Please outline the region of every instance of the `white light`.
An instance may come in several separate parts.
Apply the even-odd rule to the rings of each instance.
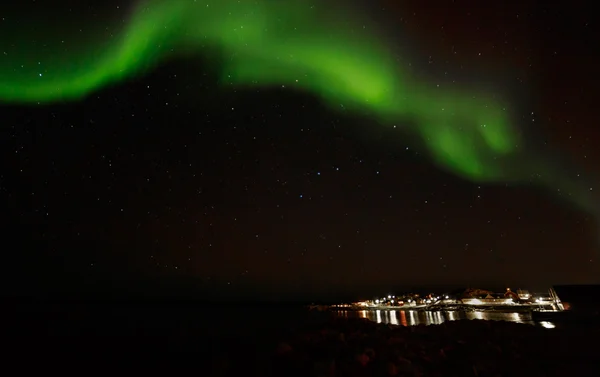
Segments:
[[[445,299],[449,299],[449,295],[448,297],[446,294]]]
[[[545,328],[550,329],[552,329],[556,327],[553,323],[544,321],[543,321],[539,323],[541,324],[540,325]]]
[[[391,297],[391,295],[388,295],[388,299],[392,298]]]

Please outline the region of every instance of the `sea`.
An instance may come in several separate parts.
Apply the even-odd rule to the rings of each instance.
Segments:
[[[553,332],[554,324],[534,321],[524,313],[472,312],[425,312],[406,310],[334,311],[309,311],[306,306],[289,305],[213,304],[200,304],[189,302],[48,302],[12,303],[5,305],[0,316],[0,345],[4,351],[3,358],[17,364],[23,374],[42,365],[49,370],[77,369],[80,364],[91,368],[101,368],[124,363],[138,371],[143,365],[154,372],[154,365],[179,365],[183,368],[204,369],[221,360],[231,360],[232,353],[238,365],[266,365],[265,355],[271,355],[281,342],[310,327],[319,328],[332,317],[345,318],[362,318],[379,323],[397,326],[435,325],[458,319],[508,321],[543,327]]]
[[[534,321],[529,313],[519,312],[479,311],[427,311],[405,310],[358,310],[344,311],[340,311],[334,312],[336,316],[346,318],[363,318],[377,323],[402,326],[431,325],[438,325],[447,321],[462,320],[478,320],[505,321],[532,325],[550,329],[556,328],[558,324],[548,321]]]
[[[185,301],[138,301],[117,302],[103,301],[71,302],[48,302],[19,303],[5,306],[2,324],[6,333],[22,336],[115,336],[144,334],[178,336],[197,335],[207,338],[216,339],[281,336],[312,324],[319,325],[332,317],[345,318],[363,318],[377,323],[401,326],[436,325],[455,320],[484,320],[517,322],[551,329],[557,326],[551,322],[535,322],[528,313],[489,311],[474,311],[470,312],[452,311],[382,310],[316,311],[300,305],[254,304],[210,304]]]

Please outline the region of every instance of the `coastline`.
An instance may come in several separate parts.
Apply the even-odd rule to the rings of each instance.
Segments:
[[[419,306],[384,306],[362,307],[339,307],[331,306],[326,308],[326,310],[333,311],[413,311],[428,311],[432,312],[445,311],[462,311],[466,312],[473,311],[490,311],[508,313],[530,313],[535,310],[538,306],[520,305],[513,305],[509,306],[499,305],[474,305],[456,304],[458,305],[438,306],[429,306],[425,305]]]
[[[306,377],[331,375],[348,376],[474,376],[519,376],[560,375],[597,376],[598,366],[593,345],[600,334],[599,322],[585,327],[578,323],[560,328],[550,329],[511,322],[475,319],[446,321],[440,324],[405,326],[378,323],[362,318],[341,318],[334,311],[307,314],[306,310],[275,312],[270,308],[255,313],[247,308],[220,310],[215,309],[195,311],[187,307],[164,310],[150,310],[145,306],[126,312],[117,307],[99,308],[94,306],[83,312],[80,308],[66,307],[61,311],[36,311],[27,316],[20,315],[11,322],[12,335],[4,338],[6,349],[16,358],[34,358],[53,370],[65,371],[64,354],[87,362],[91,365],[115,365],[124,360],[135,365],[135,370],[146,369],[154,372],[153,360],[165,360],[200,375],[213,376],[229,375]]]

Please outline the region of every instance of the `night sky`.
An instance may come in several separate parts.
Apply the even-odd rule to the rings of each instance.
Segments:
[[[270,71],[260,77],[272,79],[266,84],[224,82],[222,69],[238,46],[224,37],[223,49],[198,46],[173,51],[145,66],[155,42],[149,42],[148,55],[135,55],[136,73],[97,83],[70,98],[50,98],[54,92],[34,89],[15,67],[23,64],[28,75],[37,63],[40,77],[54,73],[42,66],[52,56],[87,61],[59,67],[66,80],[53,85],[78,89],[88,67],[103,59],[101,52],[117,44],[142,2],[109,1],[76,3],[28,1],[18,8],[0,10],[1,201],[3,290],[8,292],[77,291],[107,286],[120,291],[185,291],[224,297],[323,297],[372,295],[394,289],[439,285],[540,288],[556,283],[599,283],[600,270],[599,182],[597,176],[600,159],[598,46],[592,1],[522,2],[349,0],[345,7],[330,1],[306,1],[303,6],[326,8],[332,19],[297,18],[318,40],[333,39],[332,46],[344,46],[367,37],[377,39],[376,48],[387,53],[424,99],[399,111],[394,103],[363,108],[343,105],[364,92],[378,99],[374,79],[385,77],[376,70],[344,70],[359,58],[379,62],[379,57],[357,48],[324,62],[306,61],[306,68],[323,75],[319,81],[297,89]],[[519,151],[496,167],[496,157],[487,155],[482,170],[475,174],[444,161],[419,133],[428,107],[437,108],[440,100],[419,89],[442,86],[448,94],[477,98],[483,91],[502,98],[510,111],[509,124],[520,139]],[[334,85],[338,72],[361,84],[345,91]],[[271,46],[262,36],[264,68],[268,72]],[[458,133],[460,124],[450,123],[450,133]],[[403,117],[415,106],[416,118]],[[380,87],[396,82],[392,75]],[[264,13],[275,18],[274,6]],[[464,143],[461,150],[477,147]]]

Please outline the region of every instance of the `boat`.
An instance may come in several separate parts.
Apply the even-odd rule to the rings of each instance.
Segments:
[[[531,312],[532,320],[540,322],[545,321],[556,323],[580,323],[578,324],[596,322],[600,321],[600,316],[598,313],[590,312],[583,312],[572,310],[546,310],[538,309]]]
[[[537,321],[564,322],[579,323],[600,321],[600,307],[599,303],[600,293],[600,286],[571,285],[569,286],[556,286],[550,289],[550,293],[553,303],[553,310],[549,310],[541,308],[535,309],[531,312],[532,320]]]
[[[537,321],[563,322],[570,320],[574,320],[573,312],[569,310],[554,310],[536,309],[531,312],[532,320]]]

